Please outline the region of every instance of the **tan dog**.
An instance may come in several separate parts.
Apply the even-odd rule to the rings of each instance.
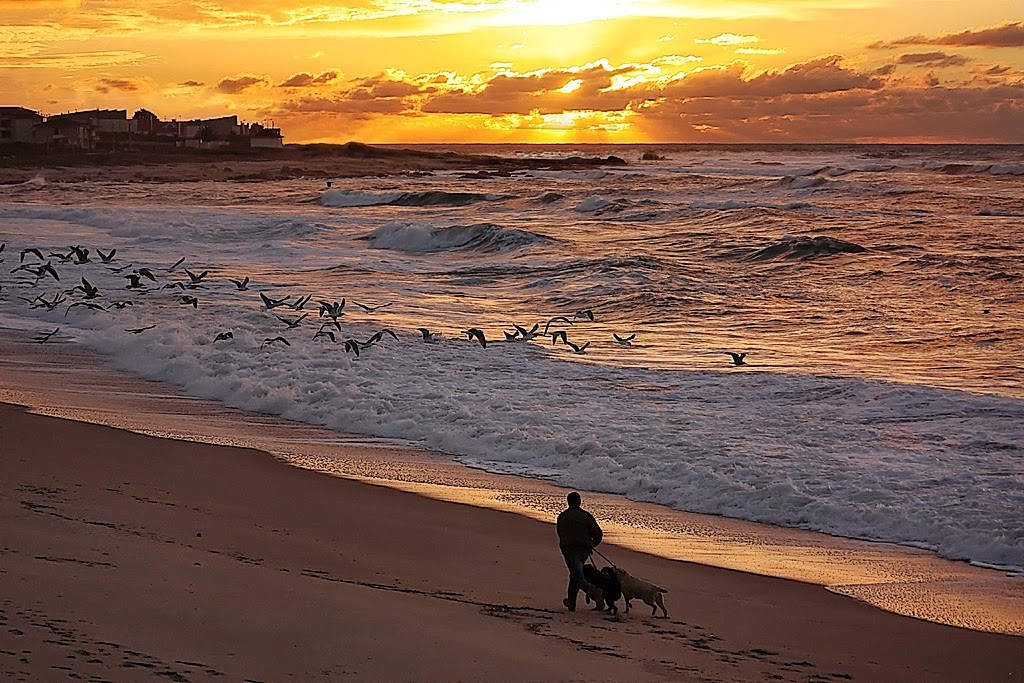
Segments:
[[[635,598],[639,598],[645,603],[652,607],[652,617],[656,614],[658,607],[662,610],[663,616],[667,618],[668,614],[662,598],[662,593],[667,593],[668,591],[640,578],[633,576],[619,567],[614,567],[614,571],[620,583],[627,614],[630,609],[630,601]]]

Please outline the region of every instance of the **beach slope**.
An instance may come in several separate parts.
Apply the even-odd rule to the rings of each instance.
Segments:
[[[630,571],[668,587],[669,619],[652,618],[642,602],[615,618],[584,609],[570,614],[560,607],[566,577],[551,525],[497,511],[453,504],[295,468],[259,451],[154,438],[106,427],[41,416],[0,403],[0,677],[4,680],[63,680],[69,677],[101,680],[355,680],[820,681],[1011,681],[1024,677],[1024,639],[952,628],[886,613],[810,585],[656,558],[616,548],[613,553]]]

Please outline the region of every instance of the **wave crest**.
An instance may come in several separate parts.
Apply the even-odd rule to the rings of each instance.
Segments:
[[[527,247],[535,244],[552,243],[554,239],[524,230],[505,228],[489,223],[443,227],[414,223],[388,223],[374,230],[365,237],[372,248],[422,253],[455,250],[469,250],[483,252],[500,252]]]
[[[809,237],[805,236],[785,236],[778,243],[760,249],[746,258],[746,260],[759,261],[779,259],[796,259],[803,260],[832,255],[839,253],[858,253],[868,251],[864,246],[826,236]]]
[[[388,205],[397,206],[460,206],[483,201],[500,201],[512,197],[505,195],[458,192],[432,191],[410,192],[386,192],[380,193],[351,190],[331,189],[323,193],[320,200],[321,205],[332,207],[352,207]]]

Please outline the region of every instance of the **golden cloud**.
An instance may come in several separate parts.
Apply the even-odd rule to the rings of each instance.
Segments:
[[[1005,22],[996,26],[977,29],[969,29],[956,33],[933,36],[915,35],[892,41],[874,43],[868,47],[875,49],[915,45],[938,45],[972,47],[1024,47],[1024,21]]]

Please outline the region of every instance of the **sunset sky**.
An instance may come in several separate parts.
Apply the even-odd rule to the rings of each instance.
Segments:
[[[1024,5],[1018,0],[809,0],[367,0],[343,3],[301,0],[0,0],[0,105],[20,105],[50,114],[89,108],[148,109],[165,119],[228,115],[282,126],[287,142],[797,142],[1024,142]]]

